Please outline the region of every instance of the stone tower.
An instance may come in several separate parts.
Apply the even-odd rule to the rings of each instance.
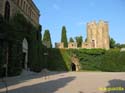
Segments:
[[[108,23],[101,20],[102,21],[100,21],[97,23],[94,21],[87,24],[87,41],[84,43],[83,43],[82,47],[85,48],[96,48],[109,49],[109,34],[108,27]]]

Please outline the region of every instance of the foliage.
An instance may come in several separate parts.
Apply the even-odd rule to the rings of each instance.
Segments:
[[[120,48],[125,48],[125,44],[120,44]]]
[[[49,30],[45,30],[43,38],[43,43],[45,43],[48,48],[52,48],[52,46],[50,34]]]
[[[46,62],[47,66],[46,66],[49,70],[64,71],[71,71],[71,57],[74,53],[79,58],[80,62],[81,70],[84,71],[84,70],[87,71],[87,70],[94,71],[103,71],[114,72],[121,71],[121,72],[125,71],[125,56],[124,58],[125,52],[120,52],[120,50],[118,49],[105,50],[103,49],[48,49],[48,53],[47,64]]]
[[[115,48],[115,43],[116,43],[114,39],[112,38],[110,38],[110,48]]]
[[[62,28],[61,41],[62,42],[64,43],[64,47],[68,47],[68,44],[66,32],[66,27],[64,25]]]
[[[125,62],[124,64],[125,59],[124,54],[125,56],[125,52],[120,52],[120,50],[118,49],[105,50],[101,49],[87,49],[71,50],[72,49],[68,50],[68,51],[70,55],[74,53],[78,55],[76,56],[78,56],[80,60],[81,68],[83,70],[99,71],[105,71],[112,72],[123,71],[121,72],[125,71]]]
[[[76,43],[77,41],[77,46],[80,47],[82,46],[83,38],[82,36],[77,36],[76,38],[75,36]]]
[[[122,49],[120,48],[125,48],[125,44],[116,43],[115,46],[115,48],[119,48]]]
[[[74,39],[71,37],[70,36],[69,42],[74,42]]]
[[[120,48],[125,48],[125,44],[116,43],[116,41],[112,38],[110,38],[110,48],[117,48],[122,49]]]
[[[5,65],[6,59],[6,52],[5,52],[8,46],[9,53],[8,68],[8,75],[10,76],[19,75],[21,73],[22,69],[22,55],[23,57],[22,48],[22,42],[24,38],[26,38],[28,42],[28,66],[31,70],[36,71],[41,71],[42,67],[42,58],[43,60],[42,50],[41,34],[40,27],[41,29],[40,25],[39,28],[34,27],[30,22],[28,22],[22,14],[16,14],[14,17],[13,16],[9,22],[7,22],[3,20],[5,19],[0,19],[0,21],[2,20],[2,22],[0,24],[0,33],[4,33],[3,46],[0,45],[0,50],[2,51],[0,57],[0,68],[1,70],[4,63]],[[8,42],[5,42],[6,41]]]
[[[68,54],[66,49],[56,49],[52,48],[54,49],[48,49],[48,54],[47,63],[47,67],[49,70],[62,71],[69,71],[70,69],[70,64],[71,60],[70,62],[70,56]]]

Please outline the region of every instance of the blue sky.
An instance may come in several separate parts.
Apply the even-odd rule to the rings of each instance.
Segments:
[[[108,21],[109,25],[109,31],[110,37],[114,38],[117,43],[125,43],[125,0],[34,0],[34,2],[40,11],[41,16],[40,17],[40,24],[42,25],[43,31],[42,29],[42,34],[44,33],[45,29],[49,29],[50,32],[53,45],[54,47],[55,42],[60,42],[61,40],[61,34],[62,26],[65,25],[67,30],[67,36],[68,38],[82,35],[83,36],[83,40],[85,40],[86,36],[86,23],[89,22],[94,21],[94,19],[97,23],[100,20]]]

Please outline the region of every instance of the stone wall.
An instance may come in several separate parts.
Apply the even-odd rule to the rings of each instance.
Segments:
[[[23,14],[27,20],[31,22],[33,25],[37,27],[39,24],[39,19],[40,13],[38,9],[35,5],[32,0],[0,0],[0,14],[4,16],[5,10],[5,3],[8,1],[10,5],[10,17],[14,16],[17,12],[18,14],[18,12]]]
[[[77,43],[75,42],[69,42],[68,44],[68,48],[77,48]]]
[[[55,48],[64,48],[64,43],[62,42],[60,43],[55,43]]]

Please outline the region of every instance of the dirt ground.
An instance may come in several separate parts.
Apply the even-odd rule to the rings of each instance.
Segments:
[[[34,73],[25,73],[19,76],[15,77],[7,78],[8,92],[9,93],[125,93],[125,72],[42,72],[38,74]],[[4,85],[4,83],[0,81],[0,93],[6,93],[5,83]]]

